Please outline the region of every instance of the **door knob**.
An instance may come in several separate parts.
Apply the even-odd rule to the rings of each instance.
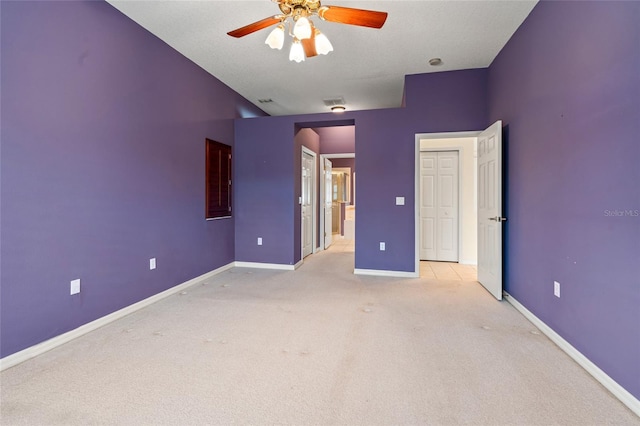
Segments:
[[[498,216],[494,217],[490,217],[489,220],[497,221],[498,222],[502,222],[507,221],[507,218]]]

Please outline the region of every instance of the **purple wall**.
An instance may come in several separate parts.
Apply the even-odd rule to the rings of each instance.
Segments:
[[[353,172],[355,171],[355,158],[331,158],[332,166],[332,167],[345,168],[350,168],[352,173]]]
[[[338,126],[315,128],[314,130],[319,134],[321,142],[321,154],[351,153],[355,152],[355,126]]]
[[[237,143],[234,148],[234,200],[236,227],[235,241],[236,245],[235,257],[237,261],[270,263],[294,265],[294,214],[297,202],[295,197],[294,160],[294,140],[296,129],[287,117],[270,117],[274,120],[265,120],[261,118],[235,120],[235,135]],[[258,246],[256,242],[258,237],[263,237],[263,246]]]
[[[483,69],[474,70],[407,76],[404,86],[407,94],[417,91],[425,94],[419,97],[407,96],[407,107],[399,109],[364,111],[357,115],[356,126],[357,191],[355,265],[361,269],[373,269],[412,272],[415,266],[414,243],[416,233],[414,227],[415,133],[482,130],[487,126],[486,95],[487,71]],[[405,196],[405,206],[395,206],[395,196]],[[386,242],[386,252],[379,251],[379,241]],[[448,91],[455,95],[446,96]]]
[[[636,397],[640,398],[640,220],[637,213],[640,208],[640,143],[640,2],[548,2],[538,3],[531,14],[490,67],[490,112],[492,120],[502,119],[507,129],[506,162],[508,166],[506,242],[507,258],[505,272],[506,290]],[[561,282],[561,299],[553,296],[553,280]],[[623,215],[614,216],[616,209]]]
[[[270,263],[294,264],[298,256],[300,240],[294,234],[298,228],[294,218],[298,216],[297,201],[294,184],[298,179],[293,162],[295,129],[297,125],[315,128],[351,122],[355,123],[355,150],[358,163],[358,207],[356,211],[356,268],[401,271],[413,271],[415,266],[414,247],[414,190],[415,134],[429,132],[482,130],[487,127],[487,69],[407,76],[407,88],[424,93],[419,97],[408,97],[407,108],[346,112],[337,117],[332,113],[305,115],[256,118],[247,120],[236,120],[236,173],[235,177],[236,223],[236,260]],[[258,247],[255,243],[257,236],[269,236],[270,245]],[[406,206],[395,206],[395,196],[405,196]],[[379,252],[379,241],[385,241],[388,249],[384,252]],[[322,153],[324,141],[321,134],[320,148]],[[447,96],[448,89],[455,96]],[[380,173],[391,169],[393,173]]]
[[[3,357],[67,331],[223,265],[234,260],[234,219],[204,221],[204,164],[205,137],[233,145],[234,139],[233,120],[241,109],[258,116],[264,113],[105,2],[29,2],[1,2],[2,121],[1,196],[1,353]],[[69,296],[69,281],[80,277],[83,291],[76,296]],[[157,270],[149,271],[149,258],[157,257]]]
[[[418,133],[428,133],[484,130],[487,126],[488,119],[487,102],[488,93],[487,86],[488,71],[484,69],[467,70],[413,75],[406,76],[405,81],[406,100],[408,113],[407,117],[416,128]]]

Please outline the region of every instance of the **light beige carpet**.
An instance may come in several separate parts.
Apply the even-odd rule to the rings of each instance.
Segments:
[[[640,420],[505,302],[496,302],[478,283],[427,279],[394,279],[353,275],[353,253],[327,251],[312,256],[295,272],[233,269],[90,334],[1,373],[1,424],[53,425],[58,424],[194,425],[209,424],[375,425],[555,425],[640,425]]]

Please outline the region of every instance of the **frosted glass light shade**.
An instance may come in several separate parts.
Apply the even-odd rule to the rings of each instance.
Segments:
[[[292,44],[289,56],[289,61],[294,61],[298,63],[304,61],[305,59],[305,55],[304,50],[299,40],[295,40]]]
[[[307,39],[311,37],[311,33],[312,29],[309,21],[306,17],[302,16],[297,19],[297,20],[294,26],[293,33],[295,37],[299,40]]]
[[[284,42],[285,33],[284,32],[284,25],[280,24],[270,33],[265,42],[265,44],[269,45],[272,49],[276,49],[281,50],[283,46]]]
[[[320,54],[325,55],[332,51],[333,51],[333,47],[327,37],[318,30],[315,37],[315,45],[317,53]]]

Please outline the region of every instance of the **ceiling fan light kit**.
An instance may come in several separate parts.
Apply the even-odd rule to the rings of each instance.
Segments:
[[[233,37],[239,38],[273,25],[279,24],[268,36],[265,43],[273,49],[281,50],[284,44],[285,32],[285,23],[289,23],[289,35],[294,38],[289,55],[289,59],[298,63],[303,61],[307,58],[320,54],[325,55],[334,50],[328,38],[317,29],[309,18],[315,16],[327,21],[379,29],[384,25],[388,13],[375,11],[334,6],[321,6],[320,0],[271,0],[278,4],[282,14],[266,18],[235,30],[227,34]],[[295,22],[292,28],[291,21]]]
[[[298,39],[294,39],[293,43],[292,44],[289,56],[289,60],[291,61],[295,61],[297,63],[301,62],[305,60],[305,54],[302,45]]]
[[[280,24],[270,33],[265,42],[268,45],[273,49],[281,50],[284,44],[284,25]]]
[[[309,20],[304,16],[300,16],[296,19],[293,31],[294,36],[299,40],[307,39],[311,37],[311,25]]]
[[[333,51],[333,47],[327,37],[317,29],[315,29],[315,45],[317,53],[320,54],[325,55],[332,51]]]

